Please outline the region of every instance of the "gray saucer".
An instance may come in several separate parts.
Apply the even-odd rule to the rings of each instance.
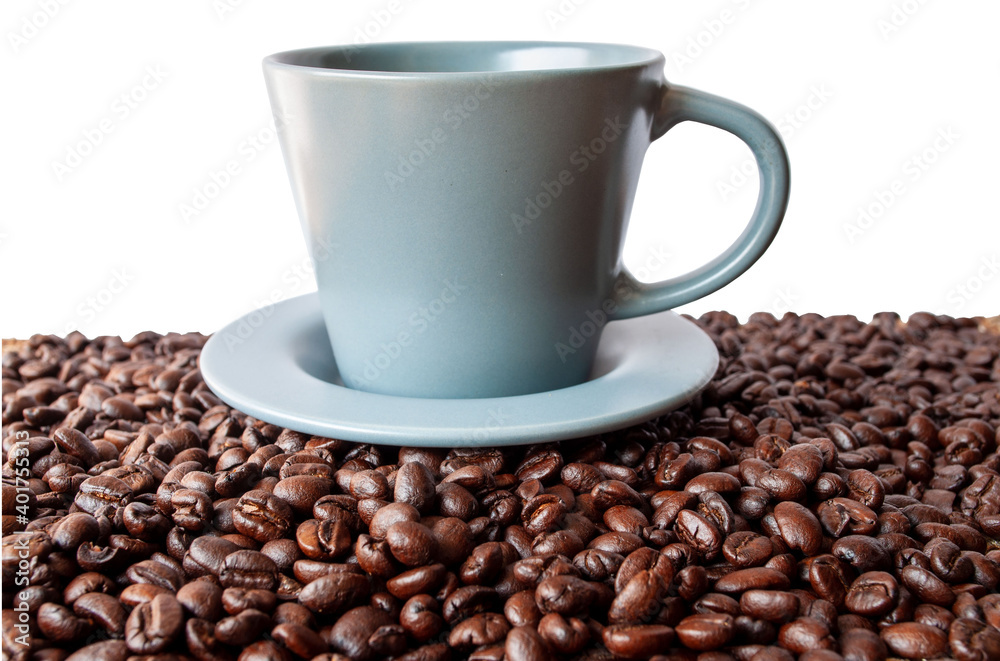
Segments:
[[[210,388],[228,404],[256,418],[302,432],[363,443],[453,447],[513,445],[569,439],[623,428],[658,416],[685,403],[707,385],[716,371],[719,356],[711,339],[693,323],[670,311],[608,324],[600,341],[596,364],[590,380],[580,385],[537,394],[487,399],[432,399],[396,397],[353,390],[342,386],[315,293],[276,303],[267,314],[258,310],[236,320],[210,337],[200,358],[202,376]]]

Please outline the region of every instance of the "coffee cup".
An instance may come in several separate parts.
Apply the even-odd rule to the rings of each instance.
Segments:
[[[774,127],[754,111],[729,100],[665,82],[663,54],[647,48],[608,44],[525,42],[446,42],[438,43],[390,43],[291,50],[264,58],[264,75],[296,206],[315,269],[319,299],[337,367],[347,387],[386,395],[433,398],[507,397],[570,387],[588,380],[603,327],[609,322],[668,310],[718,290],[747,270],[766,250],[780,226],[789,194],[788,156]],[[757,204],[745,229],[724,252],[694,271],[656,283],[641,283],[623,264],[622,249],[643,159],[650,143],[684,120],[710,125],[733,133],[749,146],[761,175]],[[667,223],[685,221],[663,213]]]

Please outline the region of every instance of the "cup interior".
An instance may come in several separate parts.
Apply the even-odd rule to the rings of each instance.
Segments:
[[[279,64],[322,69],[393,74],[422,73],[479,73],[628,67],[648,63],[661,56],[657,51],[640,47],[610,44],[559,42],[403,42],[304,49],[274,54],[267,59]]]

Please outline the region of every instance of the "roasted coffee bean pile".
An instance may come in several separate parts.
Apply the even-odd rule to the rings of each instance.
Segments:
[[[3,356],[3,651],[9,659],[408,659],[643,659],[863,661],[895,657],[1000,660],[1000,453],[1000,335],[983,320],[880,314],[868,325],[848,317],[754,315],[745,325],[723,312],[698,319],[720,348],[721,368],[709,388],[683,409],[621,432],[567,442],[506,449],[421,449],[363,445],[301,434],[258,421],[225,405],[206,388],[196,367],[203,336],[142,334],[132,339],[39,336],[6,346]]]

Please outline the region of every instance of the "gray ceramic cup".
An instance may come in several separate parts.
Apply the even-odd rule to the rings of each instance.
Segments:
[[[394,43],[304,49],[270,55],[263,62],[266,83],[299,216],[314,263],[323,315],[341,377],[347,387],[396,396],[454,398],[514,396],[573,386],[588,380],[602,328],[607,322],[663,311],[699,298],[728,284],[759,259],[777,233],[790,193],[787,156],[777,131],[758,114],[734,102],[665,82],[663,54],[646,48],[605,44],[525,42]],[[691,273],[654,284],[641,284],[623,265],[622,248],[642,161],[649,144],[679,122],[691,120],[727,130],[749,144],[761,174],[757,207],[744,231],[725,252]]]

